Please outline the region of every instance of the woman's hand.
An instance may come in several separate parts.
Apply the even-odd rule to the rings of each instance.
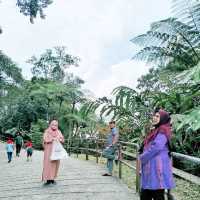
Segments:
[[[63,137],[59,137],[59,141],[62,143],[64,143],[64,138]]]

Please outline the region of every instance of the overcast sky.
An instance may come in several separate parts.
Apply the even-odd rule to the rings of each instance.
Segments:
[[[30,24],[28,17],[23,16],[15,5],[17,0],[1,0],[0,9],[0,24],[3,28],[3,33],[0,37],[0,49],[18,63],[23,70],[23,74],[26,79],[31,77],[30,70],[31,66],[27,65],[25,61],[33,55],[39,55],[46,49],[61,45],[67,47],[68,52],[81,58],[80,68],[74,68],[70,70],[86,81],[84,87],[91,90],[97,96],[109,95],[115,86],[124,85],[129,86],[134,88],[139,77],[147,72],[149,67],[140,62],[131,60],[136,50],[130,39],[139,34],[145,33],[149,28],[150,24],[155,21],[166,18],[170,16],[170,0],[57,0],[45,10],[47,17],[45,20],[37,19],[34,25]]]

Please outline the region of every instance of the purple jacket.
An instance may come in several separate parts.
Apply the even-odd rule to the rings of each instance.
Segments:
[[[144,152],[140,155],[141,167],[141,188],[144,189],[156,190],[159,189],[171,189],[175,187],[175,185],[172,172],[172,162],[170,158],[168,153],[169,153],[167,142],[168,142],[167,138],[164,134],[160,133],[158,133],[154,140],[152,140],[144,150]]]

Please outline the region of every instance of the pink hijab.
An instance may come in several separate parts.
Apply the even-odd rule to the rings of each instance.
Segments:
[[[58,128],[58,122],[57,120],[53,120],[49,125],[49,126],[46,130],[44,134],[44,142],[50,142],[55,138],[60,139],[58,140],[63,140],[63,136],[59,129]]]

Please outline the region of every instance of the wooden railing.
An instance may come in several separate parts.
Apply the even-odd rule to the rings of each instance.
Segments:
[[[74,139],[73,142],[70,142],[71,146],[65,146],[68,150],[69,154],[71,154],[71,152],[76,153],[78,158],[79,153],[84,153],[86,157],[86,160],[89,160],[89,155],[95,156],[96,158],[96,163],[100,162],[99,161],[99,159],[102,155],[102,152],[105,146],[105,140],[101,139],[83,139],[78,141],[78,139]],[[140,187],[138,170],[136,169],[140,166],[138,166],[138,162],[130,162],[130,160],[135,161],[137,161],[138,157],[138,154],[139,144],[121,141],[119,143],[120,147],[119,148],[121,152],[123,158],[119,160],[118,171],[118,175],[120,179],[122,178],[123,174],[122,166],[124,165],[135,171],[136,175],[136,191],[139,192]],[[175,168],[173,168],[173,173],[178,177],[199,185],[200,185],[200,177],[196,176],[182,170]],[[198,165],[200,164],[200,158],[195,157],[186,155],[180,153],[172,152],[172,158],[176,158],[176,159],[188,161],[192,163],[194,163]]]
[[[77,139],[72,139],[74,140],[70,142],[68,141],[65,142],[65,147],[68,151],[69,155],[73,152],[77,155],[77,158],[81,152],[85,154],[85,159],[89,161],[89,155],[96,157],[96,163],[99,163],[99,160],[102,156],[102,152],[105,147],[105,144],[106,140],[102,139],[81,139],[83,140]],[[139,148],[138,144],[120,141],[119,140],[118,149],[119,151],[122,156],[123,159],[118,159],[118,175],[120,179],[122,178],[123,174],[122,166],[124,165],[136,171],[137,171],[135,163],[134,165],[129,162],[129,160],[137,160],[137,153]],[[139,183],[139,178],[140,177],[136,176],[136,190],[138,193],[140,188]],[[72,144],[68,147],[67,144]],[[124,159],[125,158],[130,158],[128,159]]]

